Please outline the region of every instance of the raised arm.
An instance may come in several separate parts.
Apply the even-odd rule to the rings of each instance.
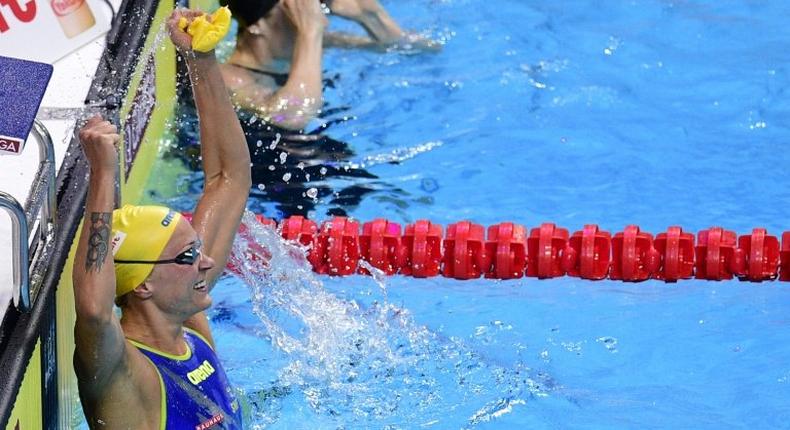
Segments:
[[[325,47],[382,49],[392,46],[408,46],[412,49],[427,51],[437,51],[442,48],[439,43],[412,33],[405,32],[377,0],[332,0],[327,2],[332,14],[355,22],[361,25],[368,34],[368,38],[337,32],[333,32],[325,34]]]
[[[374,41],[380,44],[389,44],[394,43],[403,37],[405,33],[400,27],[381,5],[377,0],[333,0],[327,3],[332,13],[332,14],[354,21],[360,24]]]
[[[120,138],[114,126],[97,116],[90,119],[80,131],[79,136],[85,154],[90,164],[90,171],[87,201],[72,274],[73,279],[76,311],[75,338],[75,363],[82,380],[94,381],[85,389],[95,394],[101,392],[115,368],[123,362],[125,343],[120,323],[113,310],[116,284],[110,241],[116,175],[118,160],[116,145]]]
[[[187,62],[200,124],[200,144],[205,181],[203,193],[194,212],[192,224],[204,243],[204,252],[215,260],[216,264],[207,274],[207,280],[210,288],[224,269],[251,187],[250,158],[245,138],[235,112],[231,104],[213,51],[205,53],[194,52],[191,48],[191,37],[177,26],[181,16],[192,19],[200,13],[188,10],[177,10],[169,17],[167,25],[173,42]]]
[[[323,32],[328,23],[317,0],[282,0],[282,8],[296,30],[296,37],[288,80],[283,86],[273,93],[259,88],[254,84],[235,89],[234,101],[240,108],[256,112],[267,122],[287,129],[300,130],[306,127],[310,120],[316,117],[323,105],[321,65],[323,49]]]

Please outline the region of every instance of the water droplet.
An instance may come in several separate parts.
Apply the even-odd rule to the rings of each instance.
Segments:
[[[607,336],[603,336],[596,339],[596,342],[601,343],[603,343],[607,350],[608,350],[613,353],[619,352],[617,350],[617,344],[618,342],[616,338]]]

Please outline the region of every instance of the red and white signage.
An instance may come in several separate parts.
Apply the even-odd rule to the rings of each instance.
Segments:
[[[111,12],[108,6],[101,0],[0,0],[0,55],[47,63],[52,63],[74,50],[88,43],[109,30],[110,26],[109,16]]]
[[[21,152],[24,146],[24,142],[19,139],[7,136],[0,135],[0,153],[9,153],[17,155]]]

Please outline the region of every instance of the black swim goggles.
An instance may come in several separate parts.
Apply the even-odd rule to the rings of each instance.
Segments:
[[[200,259],[201,253],[202,241],[198,240],[193,242],[190,248],[171,259],[151,261],[135,260],[122,260],[114,259],[114,263],[129,264],[151,264],[155,265],[160,264],[167,264],[192,265]]]

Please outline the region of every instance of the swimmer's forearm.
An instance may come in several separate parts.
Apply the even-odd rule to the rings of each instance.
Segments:
[[[360,36],[343,32],[327,32],[324,36],[324,47],[347,49],[364,49],[383,50],[385,46],[367,36]]]
[[[75,302],[78,317],[93,319],[109,320],[113,310],[113,302],[115,295],[115,276],[111,245],[112,212],[114,207],[116,171],[99,170],[91,172],[84,216],[73,271]]]
[[[250,181],[249,168],[250,160],[245,138],[221,75],[219,67],[212,52],[208,55],[196,55],[188,57],[187,62],[190,72],[194,96],[199,116],[202,160],[207,180],[220,175],[238,182],[242,189],[248,190]]]
[[[311,97],[320,100],[322,92],[321,74],[322,48],[322,41],[323,35],[321,31],[312,31],[298,34],[294,48],[292,63],[289,79],[284,87],[290,90],[301,89],[296,95]]]
[[[285,85],[271,97],[266,110],[270,113],[273,122],[286,127],[296,129],[304,128],[311,119],[315,117],[323,104],[322,95],[321,66],[323,36],[321,28],[314,31],[299,33],[296,39],[289,78]]]
[[[396,42],[403,37],[405,33],[402,29],[394,20],[383,8],[379,7],[378,9],[365,12],[358,17],[357,21],[377,43],[388,44]]]

